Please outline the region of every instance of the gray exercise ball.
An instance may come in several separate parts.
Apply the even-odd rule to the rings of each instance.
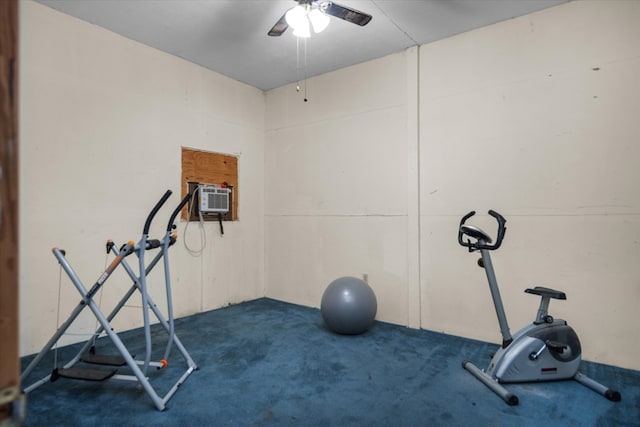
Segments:
[[[363,333],[373,325],[377,309],[377,299],[371,287],[361,279],[354,277],[341,277],[330,283],[323,294],[321,304],[321,313],[325,323],[329,329],[337,333],[352,335]]]

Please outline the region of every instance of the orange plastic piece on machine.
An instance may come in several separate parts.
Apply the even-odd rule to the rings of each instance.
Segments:
[[[168,361],[164,359],[162,359],[158,362],[162,365],[159,368],[159,369],[163,369],[167,367],[168,365]]]

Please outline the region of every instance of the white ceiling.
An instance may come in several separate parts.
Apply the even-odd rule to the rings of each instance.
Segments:
[[[297,69],[296,40],[290,28],[281,37],[271,37],[266,34],[284,12],[297,4],[291,0],[37,0],[41,3],[162,51],[172,54],[263,90],[267,90],[320,74],[404,50],[409,47],[423,44],[563,3],[570,0],[340,0],[336,3],[371,14],[373,18],[368,25],[361,27],[333,17],[327,29],[321,34],[313,35],[307,42],[307,71]]]

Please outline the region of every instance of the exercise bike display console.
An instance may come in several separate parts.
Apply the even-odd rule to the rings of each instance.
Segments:
[[[518,397],[503,387],[500,383],[534,382],[573,379],[601,394],[611,401],[621,401],[620,393],[603,385],[577,371],[581,361],[581,344],[576,332],[563,319],[555,319],[547,313],[551,299],[567,300],[564,292],[542,286],[526,289],[524,292],[542,297],[533,322],[511,335],[491,259],[490,252],[499,248],[503,241],[506,231],[506,218],[491,209],[487,213],[497,221],[497,235],[494,243],[489,235],[477,227],[465,223],[476,211],[469,212],[461,219],[458,232],[458,243],[472,252],[480,251],[481,259],[477,262],[485,270],[502,336],[502,345],[493,356],[486,370],[481,370],[469,361],[463,361],[462,366],[509,404],[516,405],[519,401]]]

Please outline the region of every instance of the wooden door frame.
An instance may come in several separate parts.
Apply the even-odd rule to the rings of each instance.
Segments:
[[[19,287],[18,260],[18,102],[18,0],[0,0],[0,345],[1,349],[0,354],[0,424],[9,419],[17,420],[19,416],[15,403],[20,395],[20,375],[18,333],[18,291]]]

